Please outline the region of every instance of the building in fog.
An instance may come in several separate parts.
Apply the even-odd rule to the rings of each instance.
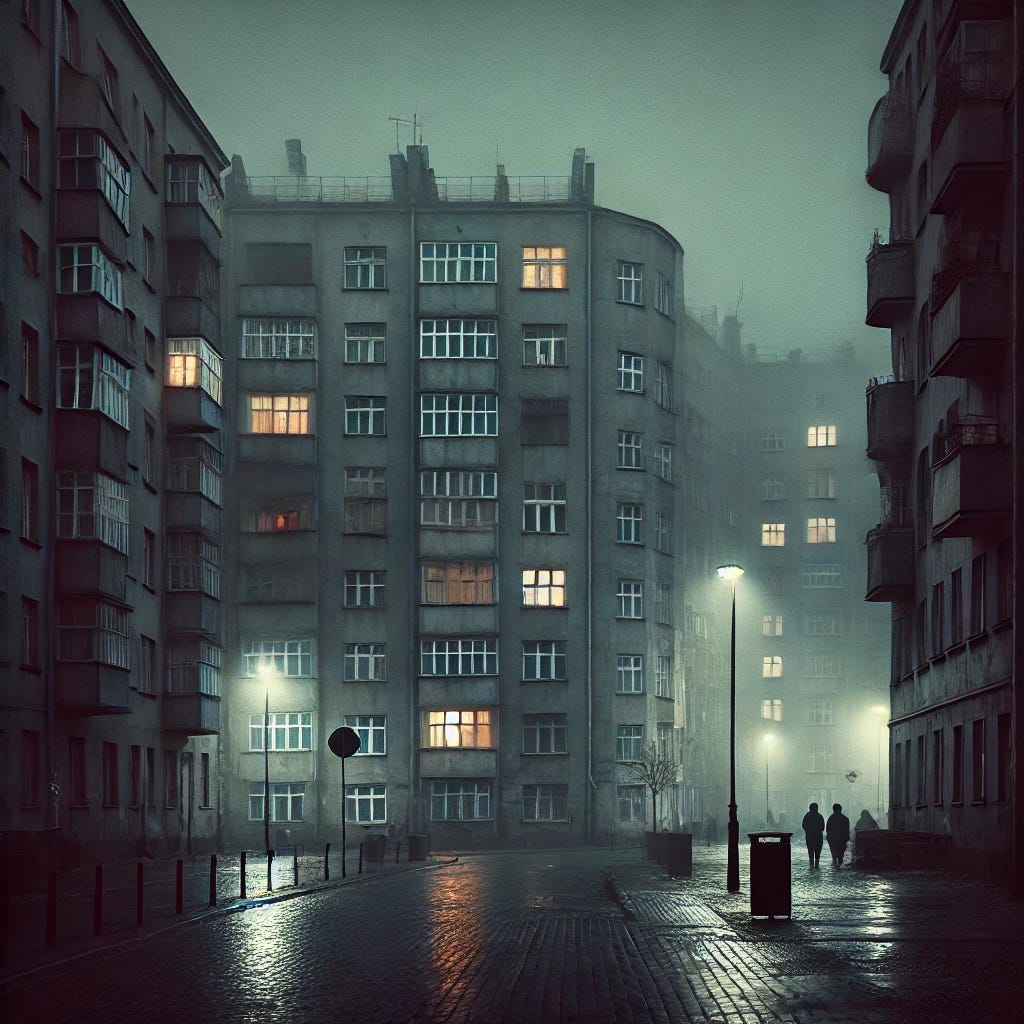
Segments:
[[[0,170],[5,236],[0,251],[0,759],[0,850],[6,858],[74,860],[82,851],[98,855],[210,847],[215,841],[219,664],[220,482],[222,431],[219,319],[219,176],[226,159],[120,0],[42,3],[0,5]]]
[[[880,376],[867,394],[868,450],[882,481],[879,522],[868,538],[868,599],[891,603],[893,640],[891,683],[891,824],[896,829],[948,838],[954,866],[1021,880],[1020,766],[1014,759],[1021,733],[1020,638],[1014,622],[1020,608],[1021,529],[1013,524],[1021,458],[1015,421],[1021,399],[1019,242],[1014,227],[1021,215],[1019,148],[1011,144],[1023,113],[1012,89],[1021,61],[1019,8],[1007,2],[906,2],[901,10],[881,60],[890,84],[869,121],[867,181],[890,196],[889,237],[876,237],[867,260],[867,323],[891,330],[891,375]]]

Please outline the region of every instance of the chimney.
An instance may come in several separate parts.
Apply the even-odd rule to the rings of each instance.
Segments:
[[[724,349],[738,357],[741,347],[741,324],[736,316],[724,316],[721,325],[721,342]]]
[[[306,176],[306,158],[302,151],[300,139],[290,139],[285,141],[285,147],[287,156],[288,168],[289,174],[301,176]]]

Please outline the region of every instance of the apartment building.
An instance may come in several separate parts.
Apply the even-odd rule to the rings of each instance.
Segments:
[[[227,160],[120,0],[27,1],[0,6],[0,167],[5,238],[0,251],[0,846],[3,857],[50,864],[97,856],[209,848],[215,843],[220,637],[220,479],[223,452],[219,318],[220,174]]]
[[[1019,8],[1007,2],[908,2],[897,18],[880,64],[890,86],[870,117],[867,183],[890,196],[890,234],[874,239],[867,261],[867,324],[891,331],[891,374],[879,378],[867,392],[868,454],[877,464],[882,496],[879,523],[868,536],[868,600],[891,602],[893,643],[891,675],[891,823],[895,829],[947,837],[953,866],[1021,881],[1020,769],[1013,766],[1021,729],[1018,650],[1013,579],[1019,578],[1020,528],[1013,523],[1020,460],[1015,423],[1019,401],[1019,247],[1013,223],[1020,217],[1019,157],[1012,143],[1022,112],[1012,89],[1021,59]]]

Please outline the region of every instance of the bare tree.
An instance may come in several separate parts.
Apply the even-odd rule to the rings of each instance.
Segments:
[[[645,784],[650,791],[652,796],[653,832],[657,833],[657,797],[667,787],[676,782],[680,764],[666,752],[659,753],[656,742],[642,746],[640,759],[627,765],[627,771],[637,780]]]

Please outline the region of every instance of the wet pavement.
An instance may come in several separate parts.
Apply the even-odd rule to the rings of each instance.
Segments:
[[[190,921],[71,958],[6,979],[0,998],[0,1018],[11,1024],[21,1021],[332,1021],[355,1018],[383,1021],[522,1022],[718,1021],[723,1022],[943,1022],[1024,1020],[1020,978],[1024,963],[1024,904],[983,883],[936,873],[866,874],[852,869],[808,871],[801,851],[793,850],[793,920],[750,917],[747,850],[741,850],[741,893],[725,892],[725,847],[694,848],[692,879],[670,879],[664,869],[644,863],[640,850],[572,849],[534,853],[470,854],[450,863],[404,864],[330,888],[306,888],[301,898],[249,903],[241,913],[195,912]]]

